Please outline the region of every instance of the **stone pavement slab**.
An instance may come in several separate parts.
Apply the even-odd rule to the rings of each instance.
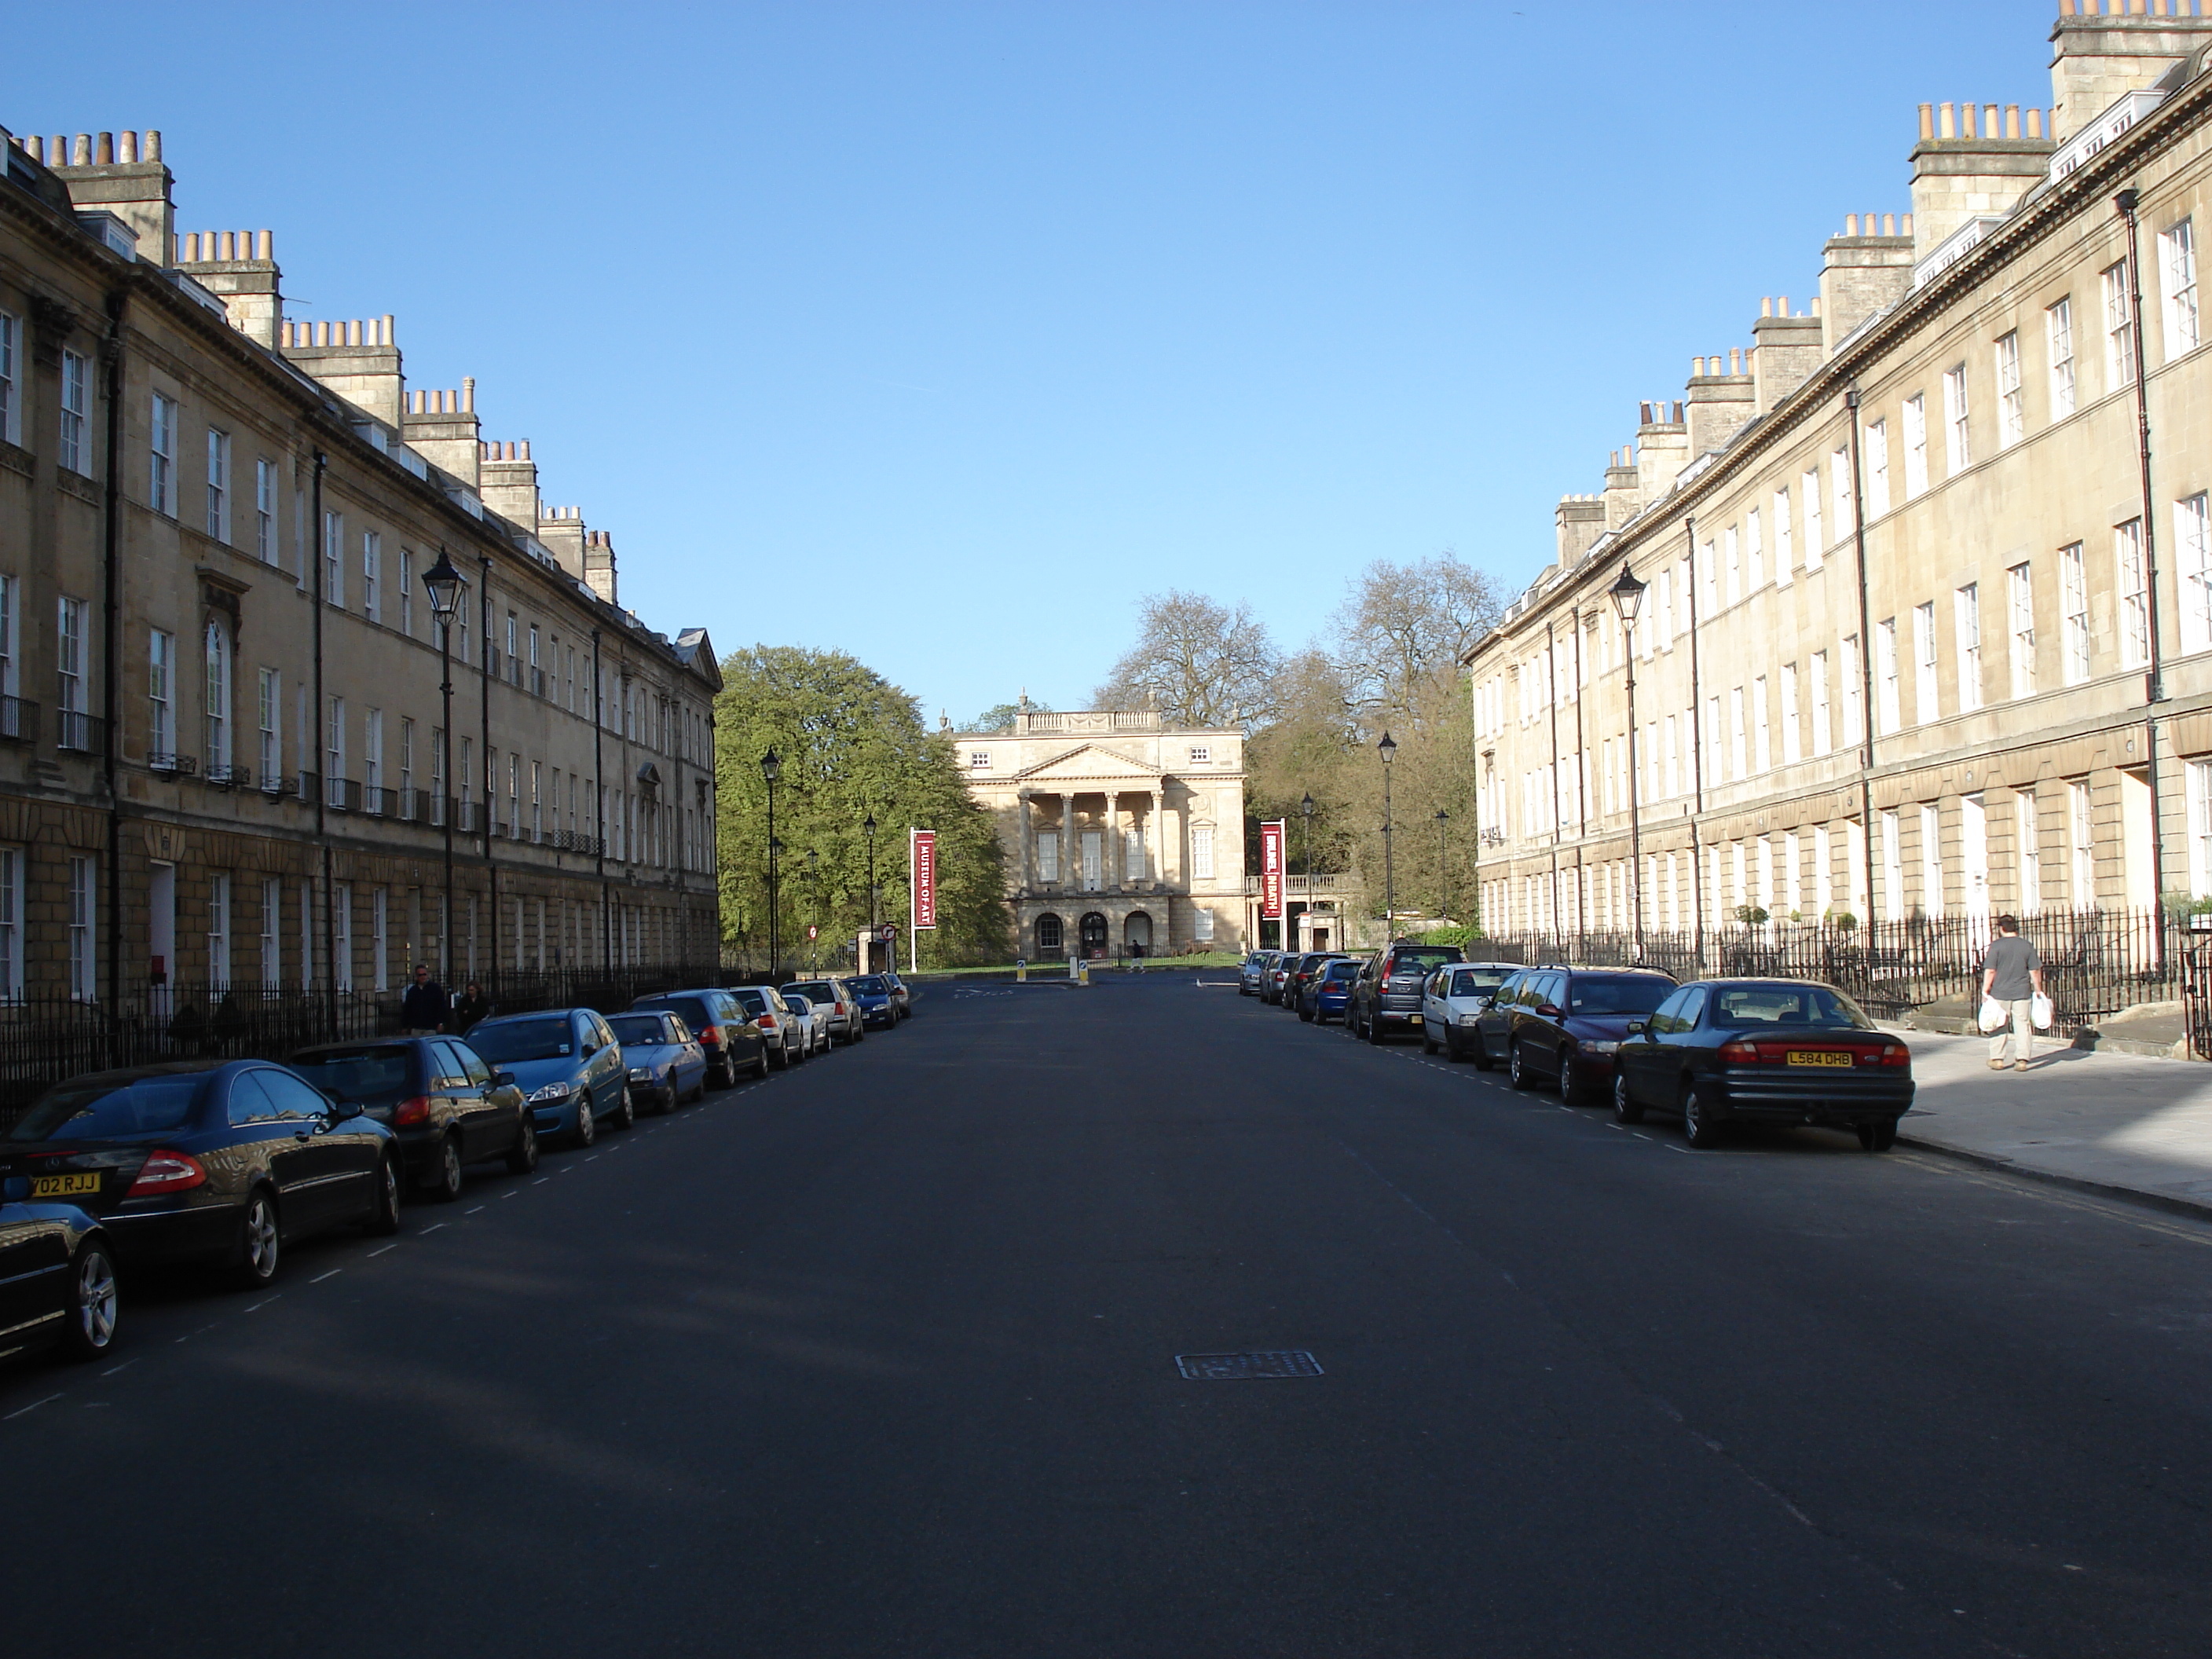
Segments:
[[[1915,1109],[1900,1124],[1900,1140],[2085,1187],[2127,1192],[2171,1206],[2212,1211],[2212,1065],[2041,1044],[2029,1073],[1988,1069],[1988,1040],[1910,1031],[1917,1090]]]

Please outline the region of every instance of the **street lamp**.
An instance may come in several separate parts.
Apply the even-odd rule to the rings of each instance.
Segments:
[[[818,878],[818,849],[810,848],[807,854],[808,896],[810,908],[817,918],[817,923],[810,925],[810,974],[818,971],[818,919],[820,910]]]
[[[767,788],[770,957],[769,970],[772,980],[777,975],[780,962],[778,894],[778,843],[775,835],[775,787],[781,776],[781,763],[773,747],[763,755],[760,765]]]
[[[1310,793],[1307,793],[1303,795],[1299,808],[1304,823],[1305,872],[1307,880],[1307,899],[1304,915],[1307,925],[1307,943],[1310,945],[1312,938],[1312,918],[1315,908],[1311,848],[1311,835],[1312,819],[1316,806]]]
[[[436,563],[422,577],[438,628],[441,652],[441,726],[438,741],[446,747],[439,782],[448,793],[439,799],[438,810],[443,828],[444,889],[442,897],[441,981],[449,988],[452,981],[452,937],[453,872],[453,815],[448,777],[451,764],[453,685],[450,674],[450,622],[459,607],[465,581],[441,545]]]
[[[1631,822],[1631,883],[1635,950],[1638,962],[1643,955],[1644,912],[1641,878],[1639,788],[1634,689],[1634,626],[1647,584],[1636,577],[1625,558],[1619,576],[1609,592],[1623,628],[1628,735],[1629,801]]]
[[[1383,769],[1384,811],[1382,830],[1384,843],[1386,902],[1386,927],[1394,940],[1395,936],[1393,846],[1394,829],[1391,814],[1391,768],[1397,745],[1386,730],[1377,746]]]
[[[1447,854],[1446,839],[1449,812],[1440,808],[1434,815],[1439,830],[1439,916],[1441,921],[1449,921],[1449,886],[1446,861]]]

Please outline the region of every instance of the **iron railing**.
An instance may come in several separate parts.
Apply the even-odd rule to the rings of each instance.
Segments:
[[[0,740],[13,742],[33,742],[36,740],[40,705],[14,696],[0,696]]]
[[[57,749],[63,750],[86,753],[99,751],[103,745],[106,720],[80,710],[63,708],[55,711]]]

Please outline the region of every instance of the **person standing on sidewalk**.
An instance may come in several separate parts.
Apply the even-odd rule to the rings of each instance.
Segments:
[[[1983,995],[2004,1006],[2008,1022],[1992,1036],[1989,1063],[1990,1069],[2004,1069],[2006,1044],[2010,1039],[2014,1047],[2014,1070],[2028,1070],[2033,1037],[2033,999],[2043,993],[2042,962],[2033,942],[2019,936],[2017,918],[2005,914],[1996,918],[1997,937],[1992,940],[1983,962]]]
[[[449,1014],[449,999],[444,988],[432,978],[428,965],[417,963],[413,970],[412,982],[403,994],[402,1024],[410,1036],[434,1036],[443,1031]]]

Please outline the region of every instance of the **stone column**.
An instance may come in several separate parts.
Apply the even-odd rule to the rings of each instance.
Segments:
[[[1126,884],[1127,873],[1121,852],[1118,802],[1120,793],[1109,791],[1105,793],[1105,829],[1102,839],[1102,877],[1103,884],[1109,890],[1118,890]]]
[[[1146,842],[1150,850],[1152,888],[1157,891],[1164,886],[1165,866],[1165,851],[1162,824],[1164,815],[1164,790],[1163,787],[1155,788],[1151,793],[1151,814],[1146,828]]]
[[[1024,893],[1031,889],[1033,879],[1032,839],[1034,835],[1029,791],[1018,791],[1017,807],[1020,856],[1020,885]]]
[[[1077,892],[1080,884],[1079,866],[1077,849],[1074,805],[1075,796],[1070,792],[1060,795],[1061,807],[1059,862],[1060,879],[1063,892]],[[1074,925],[1071,918],[1068,925]]]

